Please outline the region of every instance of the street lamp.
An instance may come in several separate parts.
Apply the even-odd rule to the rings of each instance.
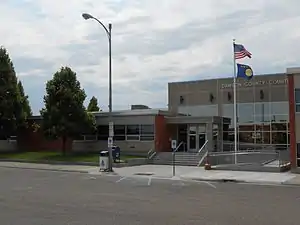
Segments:
[[[112,66],[111,47],[111,36],[112,24],[110,23],[108,24],[108,28],[99,20],[91,15],[87,13],[83,13],[82,16],[85,20],[92,19],[96,20],[104,29],[108,37],[109,45],[109,122],[109,138],[108,142],[111,142],[109,148],[108,146],[109,152],[109,171],[111,172],[113,171],[112,166],[112,146],[113,132],[112,113]]]

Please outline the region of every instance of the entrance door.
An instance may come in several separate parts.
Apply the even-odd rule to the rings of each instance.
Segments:
[[[206,134],[205,133],[201,133],[197,136],[199,137],[198,145],[198,147],[199,145],[198,150],[205,144],[206,138]]]
[[[188,129],[188,151],[195,152],[197,152],[204,144],[206,140],[206,135],[205,130],[206,132],[206,128],[205,124],[201,124],[199,125],[190,125]]]
[[[197,147],[197,126],[189,126],[188,139],[188,150],[191,151],[196,151]]]

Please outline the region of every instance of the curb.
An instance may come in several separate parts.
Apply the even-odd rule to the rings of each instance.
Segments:
[[[77,170],[63,169],[48,168],[50,169],[43,168],[33,167],[28,167],[12,166],[8,166],[0,165],[0,168],[12,168],[19,169],[36,170],[47,171],[60,172],[64,172],[81,173],[90,173],[87,171]]]
[[[288,183],[288,181],[282,182],[272,182],[256,181],[251,181],[235,179],[210,179],[192,178],[184,178],[184,179],[197,181],[208,182],[226,183],[242,183],[253,184],[270,185],[279,185],[290,186],[299,187],[300,185],[300,184],[292,183]]]
[[[16,159],[0,159],[0,162],[15,162],[24,163],[41,164],[58,165],[66,165],[73,166],[71,165],[77,166],[75,165],[84,166],[98,166],[98,163],[88,162],[77,162],[57,161],[39,160],[34,160]]]
[[[60,172],[68,172],[75,173],[90,174],[90,171],[77,170],[67,169],[62,169],[48,168],[30,167],[14,166],[0,165],[0,168],[11,168],[18,169],[35,170],[45,171]],[[115,175],[119,175],[115,172],[99,172],[100,175],[108,175],[112,176]]]
[[[74,162],[62,161],[57,161],[39,160],[34,160],[16,159],[0,159],[0,162],[16,162],[23,163],[40,164],[57,165],[76,166],[99,166],[99,163],[89,162],[80,162],[72,161]],[[113,163],[113,167],[118,168],[136,166],[141,165],[145,165],[143,163],[139,163],[133,164],[135,163],[126,162],[128,163]]]

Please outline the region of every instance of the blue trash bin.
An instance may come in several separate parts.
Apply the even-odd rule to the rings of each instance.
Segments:
[[[112,154],[114,162],[116,162],[118,159],[120,162],[120,148],[117,146],[113,146],[112,149]]]
[[[118,160],[120,163],[120,147],[118,146],[116,146],[114,151],[115,153],[115,160]]]

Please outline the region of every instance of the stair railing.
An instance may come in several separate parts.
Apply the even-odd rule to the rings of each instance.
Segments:
[[[157,152],[155,150],[151,149],[150,149],[147,154],[148,156],[148,160],[149,160],[153,159]]]
[[[182,145],[185,143],[183,141],[179,143],[179,144],[174,151],[175,152],[179,151],[178,150],[181,146]]]
[[[201,155],[200,154],[206,146],[208,142],[208,140],[206,140],[202,147],[201,147],[197,153],[197,155]]]
[[[201,163],[205,160],[208,155],[208,150],[202,157],[199,161],[197,166],[200,167]]]

